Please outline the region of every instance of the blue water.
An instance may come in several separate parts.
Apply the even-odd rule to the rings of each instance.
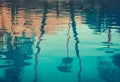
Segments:
[[[93,0],[95,1],[87,0],[55,0],[8,0],[0,0],[0,82],[120,82],[120,20],[120,12],[119,5],[120,1],[116,0],[115,1],[109,0]]]

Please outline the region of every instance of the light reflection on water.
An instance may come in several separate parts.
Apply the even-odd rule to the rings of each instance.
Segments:
[[[98,81],[99,82],[120,82],[120,66],[119,62],[120,54],[120,26],[119,17],[120,19],[119,12],[119,2],[110,2],[110,6],[106,0],[105,2],[97,1],[82,1],[74,0],[76,1],[69,0],[63,1],[65,0],[59,1],[39,1],[29,0],[31,1],[23,0],[7,0],[5,1],[1,0],[0,3],[0,74],[0,82],[42,82],[49,82],[53,81],[62,82],[87,82],[89,81],[94,82]]]

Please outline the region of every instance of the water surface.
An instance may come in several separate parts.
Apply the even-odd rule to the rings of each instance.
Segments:
[[[109,0],[102,1],[98,0],[90,1],[92,0],[83,0],[85,1],[79,0],[47,0],[49,1],[43,0],[0,0],[0,82],[120,82],[120,23],[120,12],[119,5],[120,1],[116,0],[115,1]]]

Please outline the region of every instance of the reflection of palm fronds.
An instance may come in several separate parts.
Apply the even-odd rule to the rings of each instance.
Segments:
[[[71,72],[71,68],[73,67],[69,66],[65,66],[67,65],[63,66],[58,66],[58,70],[64,72]]]
[[[7,43],[8,39],[7,40],[8,36],[7,38],[7,33],[3,32],[0,32],[0,51],[4,52],[8,51]]]
[[[117,54],[113,56],[112,55],[113,62],[116,66],[120,67],[120,53]]]
[[[31,64],[32,63],[25,61],[28,60],[29,60],[33,57],[29,56],[33,53],[32,51],[32,47],[31,47],[33,43],[34,42],[29,40],[31,40],[31,38],[25,37],[15,37],[14,41],[15,40],[16,40],[15,45],[16,48],[14,49],[11,42],[11,37],[13,37],[8,34],[7,37],[7,41],[8,51],[4,52],[0,52],[0,54],[4,54],[5,56],[4,60],[6,60],[5,65],[0,65],[0,68],[8,68],[5,70],[5,74],[4,78],[0,79],[0,82],[3,80],[6,80],[3,82],[20,82],[21,80],[21,73],[23,72],[22,68]],[[28,42],[30,41],[31,43]]]
[[[71,64],[73,61],[73,59],[69,57],[66,57],[65,59],[64,57],[61,64],[63,65],[58,66],[58,70],[62,72],[71,72],[71,68],[72,68]]]
[[[82,70],[82,64],[81,59],[79,53],[79,47],[78,49],[79,40],[76,26],[75,17],[75,13],[74,15],[75,11],[74,6],[74,2],[71,0],[70,1],[70,16],[72,23],[71,24],[74,38],[75,42],[75,47],[76,55],[79,61],[79,64],[80,68],[78,72],[78,82],[80,82],[81,76],[80,74]]]
[[[98,67],[99,75],[101,78],[108,82],[120,82],[120,68],[115,66],[114,64],[103,59],[103,57],[100,57],[98,58],[99,62]]]
[[[20,78],[21,74],[21,73],[23,70],[19,68],[15,67],[16,68],[12,68],[6,69],[5,74],[6,79],[7,78],[5,82],[21,82],[21,76]]]
[[[63,57],[62,63],[65,64],[71,64],[73,60],[72,58],[68,57],[64,58]]]
[[[37,82],[38,80],[38,55],[40,52],[41,48],[40,47],[40,43],[42,39],[41,39],[43,36],[45,32],[44,27],[45,29],[46,21],[47,17],[48,9],[47,1],[45,0],[44,3],[44,8],[42,20],[40,30],[41,33],[39,37],[38,36],[38,41],[36,46],[37,50],[37,53],[35,55],[35,66],[34,64],[35,68],[34,66],[35,74],[33,82]]]

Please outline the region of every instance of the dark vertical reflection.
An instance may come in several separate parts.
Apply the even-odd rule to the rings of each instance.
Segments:
[[[60,9],[60,1],[56,1],[56,13],[57,17],[59,17]]]
[[[48,2],[46,1],[47,0],[43,1],[44,6],[42,20],[40,30],[40,36],[38,37],[38,41],[36,46],[37,50],[37,53],[35,55],[35,72],[34,81],[32,82],[38,82],[38,56],[40,52],[41,48],[40,47],[40,43],[42,40],[42,36],[43,36],[45,32],[44,28],[46,24],[47,15],[48,11]]]
[[[81,77],[80,74],[82,70],[81,59],[79,53],[79,47],[78,49],[79,40],[77,35],[78,35],[76,28],[76,24],[75,20],[74,16],[75,18],[74,12],[75,14],[74,3],[72,0],[70,0],[70,16],[71,20],[72,24],[71,22],[72,29],[74,36],[73,34],[75,41],[75,47],[76,55],[79,61],[80,71],[79,69],[78,76],[78,82],[80,82]]]

